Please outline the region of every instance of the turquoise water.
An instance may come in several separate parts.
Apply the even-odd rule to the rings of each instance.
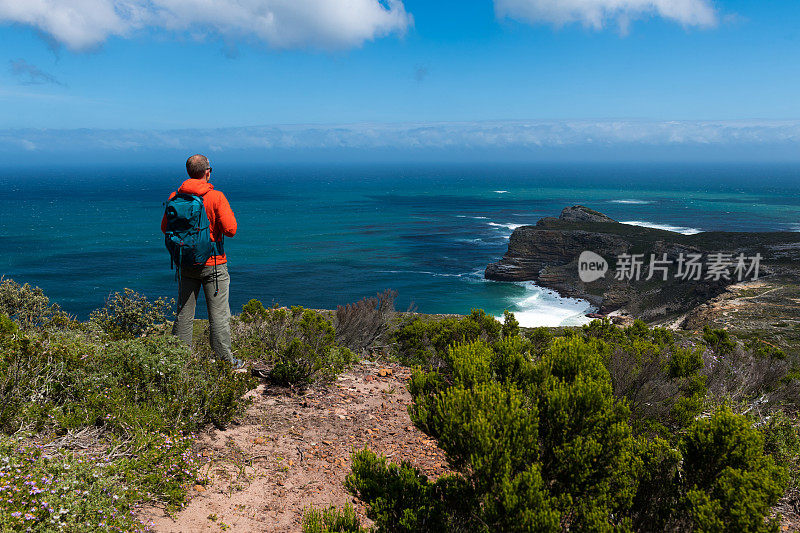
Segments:
[[[607,165],[365,166],[225,167],[216,163],[212,183],[227,195],[239,222],[239,234],[225,242],[232,279],[231,302],[234,313],[252,297],[265,302],[330,309],[392,287],[399,292],[398,309],[414,303],[419,311],[430,313],[466,313],[477,307],[497,315],[510,308],[528,324],[578,323],[588,306],[585,302],[561,299],[532,285],[483,281],[485,265],[503,256],[512,228],[558,214],[564,206],[581,203],[623,221],[665,226],[686,232],[706,230],[800,230],[800,167],[771,165],[729,166],[695,165]],[[65,309],[84,318],[112,292],[128,286],[149,296],[174,296],[176,288],[159,228],[164,199],[183,180],[181,165],[171,168],[3,169],[0,180],[4,198],[0,224],[0,272],[19,281],[38,285]]]

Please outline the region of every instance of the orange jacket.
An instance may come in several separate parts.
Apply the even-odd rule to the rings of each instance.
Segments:
[[[210,225],[211,241],[218,241],[221,235],[233,237],[237,230],[237,223],[232,210],[226,198],[222,192],[213,190],[213,185],[202,180],[190,178],[183,182],[179,189],[171,194],[169,199],[173,198],[177,193],[191,194],[203,197],[204,205]],[[216,264],[227,263],[226,255],[216,255]],[[166,215],[163,215],[161,223],[161,230],[165,233],[167,225]],[[213,266],[215,262],[215,257],[213,256],[206,262],[206,266]]]

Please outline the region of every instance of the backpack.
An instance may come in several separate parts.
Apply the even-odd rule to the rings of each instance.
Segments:
[[[209,258],[218,254],[218,246],[210,237],[210,226],[202,196],[179,193],[165,203],[166,228],[165,235],[166,247],[170,254],[172,263],[178,267],[189,267],[195,265],[204,265]]]
[[[165,244],[171,258],[171,264],[176,266],[176,279],[180,280],[180,268],[198,265],[203,265],[213,256],[224,254],[221,242],[211,241],[210,226],[202,196],[179,193],[165,203],[166,228],[165,233]],[[219,290],[215,290],[215,296]]]

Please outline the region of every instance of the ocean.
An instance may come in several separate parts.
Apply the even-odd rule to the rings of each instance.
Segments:
[[[228,197],[240,225],[236,236],[225,241],[231,276],[231,308],[235,314],[253,297],[265,303],[331,309],[390,288],[398,291],[397,309],[413,306],[422,313],[468,313],[476,307],[499,317],[507,309],[514,312],[523,325],[571,325],[585,322],[584,313],[592,311],[587,302],[562,298],[531,283],[506,283],[483,280],[484,267],[504,255],[512,229],[547,216],[557,216],[566,205],[582,204],[622,221],[689,233],[710,230],[751,231],[800,231],[800,165],[628,164],[497,164],[475,165],[439,164],[227,166],[216,161],[211,182]],[[177,287],[159,227],[165,199],[184,179],[182,161],[172,167],[104,168],[7,168],[0,170],[0,193],[3,199],[0,220],[0,274],[37,286],[67,311],[84,319],[112,293],[129,287],[150,297],[175,297]],[[197,317],[206,315],[201,301]]]

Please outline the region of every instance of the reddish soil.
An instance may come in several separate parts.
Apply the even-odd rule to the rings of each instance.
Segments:
[[[406,388],[411,370],[394,365],[382,366],[365,362],[340,377],[334,384],[294,394],[283,390],[271,390],[262,385],[248,394],[254,401],[237,425],[232,425],[225,430],[209,430],[198,438],[199,451],[209,459],[207,486],[194,486],[189,504],[174,517],[167,516],[162,509],[147,509],[140,517],[158,532],[220,531],[249,532],[300,532],[303,510],[312,504],[316,507],[353,502],[365,525],[371,522],[365,517],[363,507],[344,489],[343,482],[350,469],[350,452],[366,447],[395,461],[407,460],[431,477],[437,477],[447,469],[444,455],[429,438],[412,425],[407,410],[412,399]]]

